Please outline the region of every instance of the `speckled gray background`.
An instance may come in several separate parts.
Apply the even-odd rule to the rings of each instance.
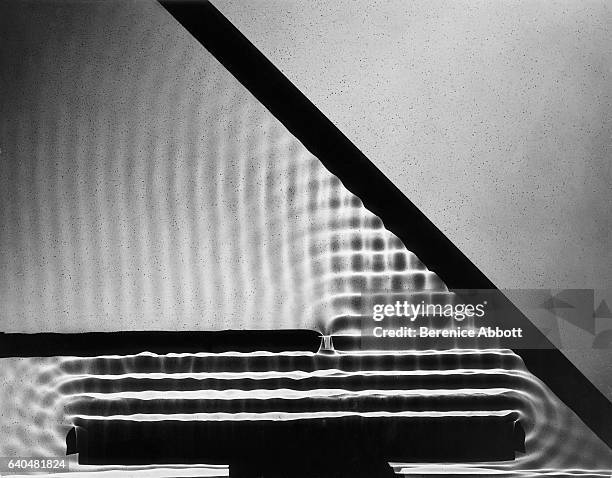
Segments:
[[[212,2],[318,107],[500,288],[612,288],[612,5],[605,1],[404,1],[358,1],[217,0]]]

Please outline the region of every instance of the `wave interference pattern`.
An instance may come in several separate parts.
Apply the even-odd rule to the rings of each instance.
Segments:
[[[534,475],[566,470],[586,475],[612,469],[612,455],[605,445],[537,379],[527,371],[517,354],[506,350],[447,350],[368,353],[342,352],[332,355],[294,352],[277,354],[263,353],[181,354],[158,355],[147,353],[130,356],[73,357],[34,359],[3,359],[2,428],[5,438],[0,447],[2,456],[24,455],[61,456],[65,451],[65,436],[70,427],[82,420],[166,421],[233,421],[334,419],[348,416],[435,418],[465,416],[515,416],[524,427],[526,452],[513,461],[469,464],[473,473],[507,473],[514,476],[528,470]],[[427,473],[442,473],[438,465],[394,463],[395,471]],[[443,465],[448,473],[465,465]],[[74,464],[73,470],[99,468]]]
[[[310,329],[329,331],[337,317],[354,314],[366,297],[378,291],[446,291],[446,287],[371,213],[225,69],[187,34],[180,31],[160,6],[142,6],[158,34],[151,41],[139,25],[125,42],[136,42],[142,50],[128,57],[133,77],[123,78],[124,72],[115,69],[94,74],[91,68],[72,68],[70,78],[60,78],[52,54],[41,67],[46,76],[41,89],[14,107],[33,114],[13,117],[11,149],[0,154],[0,229],[0,273],[11,280],[0,281],[4,332],[65,332],[143,330]],[[45,87],[55,80],[62,95],[62,103],[46,109]],[[87,101],[63,84],[87,86]],[[118,78],[131,87],[117,91]],[[126,54],[110,47],[106,55]]]
[[[44,59],[38,71],[47,81],[13,101],[11,110],[25,112],[5,122],[13,139],[0,157],[0,273],[11,280],[0,281],[4,332],[69,332],[139,330],[314,329],[326,334],[347,332],[345,317],[360,317],[372,301],[385,302],[408,292],[448,294],[446,286],[396,237],[223,68],[156,5],[135,4],[109,28],[115,44],[100,42],[90,14],[66,26],[65,39],[40,46]],[[141,421],[186,420],[306,420],[318,417],[364,416],[431,417],[516,415],[526,431],[526,452],[514,461],[465,465],[393,464],[397,472],[411,474],[473,473],[542,476],[611,474],[611,451],[526,368],[518,356],[507,350],[449,350],[364,353],[141,354],[129,356],[0,359],[0,456],[63,456],[66,432],[80,419]],[[79,56],[99,42],[107,55],[92,67],[66,60],[58,70],[55,50]],[[147,476],[189,476],[189,467],[136,467]],[[125,468],[76,466],[72,470],[112,474]],[[198,467],[197,476],[226,474],[226,468]],[[79,49],[63,48],[72,37],[84,42]],[[105,6],[87,5],[105,15]]]

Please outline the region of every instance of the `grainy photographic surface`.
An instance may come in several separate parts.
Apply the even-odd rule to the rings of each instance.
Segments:
[[[559,329],[552,334],[506,294],[488,295],[496,286],[387,178],[210,2],[58,0],[52,2],[11,0],[0,5],[2,92],[0,143],[0,475],[72,473],[97,476],[353,477],[471,475],[532,476],[609,476],[612,472],[612,407],[604,387],[609,381],[605,326],[592,347],[604,371],[590,375],[567,359],[592,350],[561,351]],[[584,316],[570,321],[594,337],[609,314],[605,283],[589,295],[550,292],[559,284],[551,277],[547,296],[537,293],[541,313],[578,308],[578,297],[587,297]],[[396,166],[422,177],[418,162]],[[426,176],[418,182],[429,191]]]

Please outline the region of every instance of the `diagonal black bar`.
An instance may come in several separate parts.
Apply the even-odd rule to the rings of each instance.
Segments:
[[[381,218],[386,228],[392,232],[452,289],[496,289],[495,285],[320,111],[227,19],[210,2],[199,0],[177,1],[161,1],[161,5],[185,28],[276,117],[315,156],[354,194],[358,196],[369,210]],[[530,371],[545,382],[560,399],[573,409],[580,417],[608,446],[612,448],[612,404],[517,308],[508,304],[516,312],[507,327],[522,327],[525,334],[541,337],[544,350],[516,350]]]

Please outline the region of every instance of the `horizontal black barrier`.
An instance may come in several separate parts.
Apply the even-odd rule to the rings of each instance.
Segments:
[[[262,351],[276,352],[291,351],[317,351],[320,344],[320,334],[314,331],[304,330],[285,330],[271,331],[257,330],[241,331],[227,330],[229,331],[205,332],[198,331],[180,332],[144,331],[126,332],[65,334],[53,333],[25,334],[0,333],[0,357],[90,356],[105,355],[124,355],[148,352],[160,354],[173,353],[195,353],[199,352],[218,353],[229,351],[245,352]]]
[[[356,416],[279,421],[265,420],[223,421],[138,421],[103,419],[76,419],[77,427],[71,430],[67,437],[68,453],[78,453],[79,464],[105,465],[194,464],[227,464],[231,467],[269,470],[275,468],[291,470],[291,477],[303,467],[314,467],[314,470],[345,469],[355,473],[355,461],[372,463],[403,462],[472,462],[514,460],[516,451],[524,451],[524,432],[514,412],[503,416],[385,417],[367,418]]]

